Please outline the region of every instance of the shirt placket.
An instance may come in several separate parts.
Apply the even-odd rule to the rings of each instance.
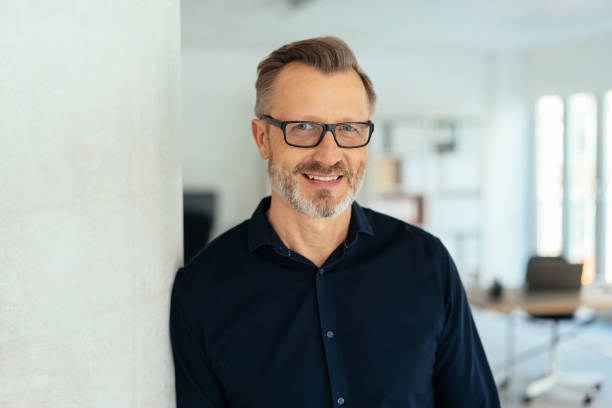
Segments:
[[[316,290],[321,332],[332,393],[332,401],[334,407],[347,406],[348,396],[348,392],[341,346],[337,334],[337,327],[336,316],[330,283],[324,266],[318,270],[316,278]]]
[[[327,274],[331,268],[341,263],[345,255],[347,245],[343,244],[338,250],[331,254],[325,265],[317,270],[315,283],[317,304],[319,312],[320,333],[321,333],[332,395],[332,406],[345,408],[349,407],[348,400],[348,389],[342,350],[337,334],[337,324],[332,292],[331,283]],[[314,266],[309,260],[287,248],[279,241],[274,248],[276,253],[284,257],[288,257],[299,263]]]

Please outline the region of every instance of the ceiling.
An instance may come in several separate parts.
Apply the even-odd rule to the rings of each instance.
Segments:
[[[386,49],[409,49],[456,48],[482,51],[521,50],[612,33],[612,0],[430,0],[426,1],[404,0],[380,0],[376,2],[363,0],[182,0],[182,46],[197,46],[247,49],[251,48],[266,49],[292,41],[322,35],[336,35],[346,40],[353,48],[377,50]]]

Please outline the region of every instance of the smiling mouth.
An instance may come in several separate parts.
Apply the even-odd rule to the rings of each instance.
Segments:
[[[317,181],[328,182],[335,181],[343,177],[342,175],[324,176],[311,175],[309,174],[304,173],[302,174],[308,178],[308,179]]]

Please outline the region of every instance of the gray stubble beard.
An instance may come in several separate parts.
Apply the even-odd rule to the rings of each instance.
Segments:
[[[333,218],[346,211],[355,199],[361,188],[365,171],[365,165],[359,168],[356,174],[346,173],[342,176],[347,179],[348,184],[348,190],[346,194],[339,203],[334,204],[332,194],[330,190],[324,189],[319,190],[315,199],[311,200],[307,199],[298,189],[298,182],[296,178],[301,176],[301,172],[294,170],[291,174],[284,173],[274,165],[273,157],[271,153],[268,162],[268,173],[272,189],[295,210],[303,214],[314,217],[318,217]]]

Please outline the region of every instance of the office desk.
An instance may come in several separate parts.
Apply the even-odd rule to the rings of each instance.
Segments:
[[[558,314],[571,313],[578,307],[582,306],[597,310],[612,310],[612,287],[596,286],[585,286],[579,293],[573,292],[527,293],[521,288],[514,288],[504,289],[501,299],[490,299],[488,289],[478,288],[470,288],[466,289],[469,302],[476,307],[506,314],[511,313],[517,309],[521,309],[536,314]]]
[[[567,314],[574,312],[577,307],[586,307],[596,310],[612,310],[612,287],[591,285],[583,287],[580,292],[527,293],[521,288],[505,288],[500,299],[492,299],[489,295],[489,290],[482,288],[466,288],[468,300],[471,305],[480,309],[498,312],[506,315],[506,345],[505,378],[498,385],[500,389],[507,388],[514,377],[515,354],[514,349],[514,323],[513,312],[520,309],[529,313],[542,315]]]

